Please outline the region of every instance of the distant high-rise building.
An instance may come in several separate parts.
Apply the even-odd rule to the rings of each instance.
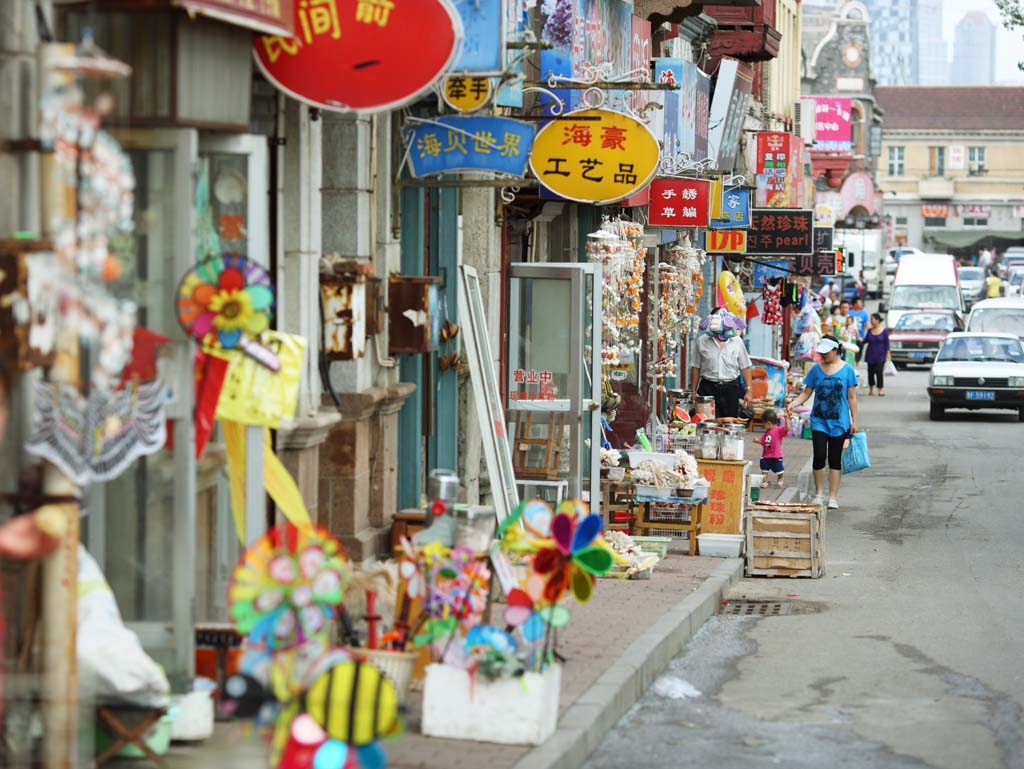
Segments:
[[[879,85],[916,85],[918,81],[918,62],[917,7],[920,0],[868,0],[866,4],[870,13],[873,56],[872,61],[874,78]]]
[[[991,85],[995,79],[996,45],[996,26],[984,13],[975,11],[966,14],[956,26],[954,49],[952,67],[952,83],[962,85]]]
[[[943,36],[943,0],[917,0],[916,6],[917,16],[917,65],[918,75],[917,84],[922,86],[935,85],[948,85],[950,81],[950,68],[947,42]]]

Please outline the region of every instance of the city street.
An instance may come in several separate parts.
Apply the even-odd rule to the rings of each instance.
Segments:
[[[950,769],[1024,767],[1024,668],[1021,664],[1024,629],[1024,524],[1021,520],[1020,425],[1014,412],[954,412],[943,422],[929,422],[925,370],[903,372],[888,382],[886,399],[861,397],[860,426],[868,431],[873,468],[845,479],[839,511],[830,511],[826,529],[827,573],[821,580],[743,580],[732,589],[732,599],[776,598],[782,602],[782,615],[764,618],[713,617],[584,765],[589,769],[701,766],[730,767],[940,767]],[[701,694],[676,700],[662,695],[686,688],[666,676],[690,683]]]

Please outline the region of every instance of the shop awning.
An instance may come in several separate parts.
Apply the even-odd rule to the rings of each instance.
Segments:
[[[295,32],[294,12],[296,0],[144,0],[66,0],[60,4],[62,8],[74,9],[83,8],[94,11],[129,11],[148,10],[171,7],[183,9],[191,15],[201,15],[263,34],[293,37]]]
[[[928,242],[956,249],[970,248],[983,245],[1006,246],[1016,244],[1024,244],[1024,231],[1016,230],[994,230],[935,228],[925,227],[924,232],[924,239]]]

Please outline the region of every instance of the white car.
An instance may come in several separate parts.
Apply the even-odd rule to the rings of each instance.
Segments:
[[[1017,297],[1024,296],[1024,266],[1010,267],[1007,279],[1007,297]]]
[[[966,324],[966,330],[970,332],[999,333],[1010,333],[1024,339],[1024,298],[1018,297],[1003,297],[983,300],[975,304],[972,308]]]
[[[927,390],[930,400],[930,419],[942,420],[947,409],[1010,409],[1018,412],[1019,421],[1024,421],[1024,345],[1019,337],[1012,334],[960,332],[948,335],[932,367]]]

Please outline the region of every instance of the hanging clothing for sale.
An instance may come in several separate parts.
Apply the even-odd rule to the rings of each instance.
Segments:
[[[782,282],[778,280],[776,281],[766,281],[762,289],[763,310],[761,321],[764,325],[775,326],[783,324],[782,299]]]

